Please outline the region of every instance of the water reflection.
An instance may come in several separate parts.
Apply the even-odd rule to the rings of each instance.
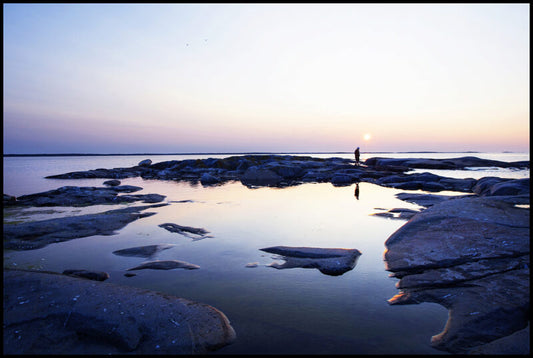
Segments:
[[[360,191],[359,187],[359,183],[356,183],[355,187],[354,196],[355,196],[358,201],[359,199],[359,195]]]

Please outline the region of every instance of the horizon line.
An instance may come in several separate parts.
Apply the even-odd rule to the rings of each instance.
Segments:
[[[155,152],[135,153],[29,153],[25,154],[19,153],[15,153],[3,154],[3,157],[28,157],[33,156],[37,157],[42,156],[122,156],[173,155],[246,155],[269,154],[351,154],[354,152],[348,151],[271,151],[256,151],[254,152],[175,152],[159,153]],[[361,153],[372,154],[405,153],[473,153],[486,153],[481,151],[367,151],[363,151]],[[508,151],[503,151],[499,153],[520,153],[522,152]]]

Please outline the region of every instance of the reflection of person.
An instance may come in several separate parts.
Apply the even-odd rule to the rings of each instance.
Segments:
[[[354,152],[355,158],[355,159],[357,166],[360,162],[360,150],[358,146]]]
[[[354,195],[355,196],[358,201],[359,199],[359,183],[356,183]]]

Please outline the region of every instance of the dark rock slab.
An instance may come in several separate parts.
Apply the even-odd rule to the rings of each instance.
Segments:
[[[358,249],[325,248],[299,247],[275,246],[261,249],[263,251],[276,254],[281,255],[281,259],[285,260],[284,264],[273,263],[268,266],[278,269],[297,268],[315,268],[324,274],[334,276],[341,275],[354,268],[361,253]]]
[[[142,264],[133,268],[128,269],[128,271],[138,270],[145,269],[168,270],[179,268],[184,269],[190,270],[194,269],[198,269],[201,267],[184,261],[174,260],[155,260],[148,262],[142,263]]]
[[[188,226],[184,226],[173,223],[165,223],[157,225],[171,232],[177,233],[191,238],[193,239],[193,241],[204,239],[210,237],[214,237],[208,234],[210,232],[202,228],[197,228]]]
[[[103,281],[107,280],[110,276],[107,272],[97,271],[93,271],[81,269],[67,269],[69,270],[64,270],[62,274],[72,276],[98,281]]]
[[[466,196],[436,203],[415,216],[385,241],[386,250],[384,256],[386,269],[401,280],[396,284],[401,290],[399,294],[389,300],[389,304],[409,304],[425,302],[438,303],[449,309],[449,319],[442,333],[432,338],[432,346],[453,353],[466,353],[474,348],[505,337],[525,328],[529,321],[529,264],[530,243],[529,226],[529,209],[517,208],[514,203],[522,199],[510,196]]]
[[[44,247],[52,243],[60,242],[88,236],[99,235],[114,235],[116,231],[122,228],[131,222],[144,217],[153,215],[156,213],[142,213],[143,210],[164,206],[169,204],[155,204],[151,205],[139,206],[107,211],[102,213],[81,215],[15,224],[4,224],[4,249],[21,250],[30,250]]]
[[[8,203],[9,205],[42,207],[43,206],[67,206],[74,207],[94,205],[132,203],[138,201],[149,203],[154,203],[163,201],[165,196],[157,194],[118,195],[122,193],[130,193],[142,190],[141,187],[126,185],[117,185],[119,186],[101,187],[86,187],[66,186],[56,189],[39,193],[19,196],[15,200]]]
[[[148,258],[153,256],[163,250],[170,249],[176,245],[170,244],[159,244],[157,245],[150,245],[135,247],[124,249],[113,251],[113,254],[121,256],[134,257],[139,257]]]
[[[218,349],[233,342],[237,336],[226,316],[214,307],[154,291],[71,277],[53,273],[4,269],[3,354],[10,354],[186,354],[204,354]]]

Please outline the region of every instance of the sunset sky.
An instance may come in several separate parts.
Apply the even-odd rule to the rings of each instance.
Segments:
[[[529,31],[529,4],[157,4],[32,4],[4,4],[4,104],[3,117],[4,153],[123,153],[352,151],[358,145],[362,151],[529,151]]]

